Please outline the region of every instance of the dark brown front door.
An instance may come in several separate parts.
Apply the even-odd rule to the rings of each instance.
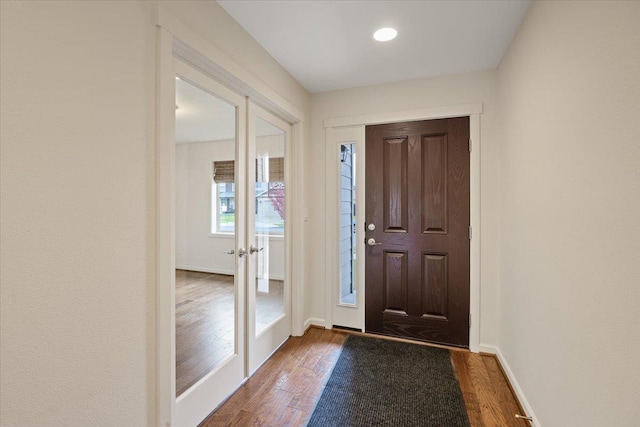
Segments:
[[[469,345],[469,264],[470,252],[469,229],[470,222],[469,117],[366,126],[366,257],[365,328],[367,332],[404,337],[465,347]]]

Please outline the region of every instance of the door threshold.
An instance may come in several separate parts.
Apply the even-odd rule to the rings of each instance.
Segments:
[[[367,332],[362,332],[349,328],[337,327],[335,326],[331,329],[337,332],[341,332],[347,334],[361,336],[366,337],[383,339],[393,341],[402,342],[427,346],[432,347],[445,349],[453,351],[466,352],[471,352],[468,348],[459,347],[435,343],[417,340],[386,335]]]
[[[333,325],[332,328],[332,330],[346,331],[355,332],[362,332],[361,329],[357,328],[348,327],[339,325]]]

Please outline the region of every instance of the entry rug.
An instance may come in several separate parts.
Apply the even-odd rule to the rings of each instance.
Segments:
[[[312,427],[347,426],[359,427],[380,426],[407,427],[411,426],[440,427],[469,427],[469,423],[461,390],[454,372],[449,351],[444,349],[380,339],[356,336],[348,336],[340,356],[311,417],[308,426]]]

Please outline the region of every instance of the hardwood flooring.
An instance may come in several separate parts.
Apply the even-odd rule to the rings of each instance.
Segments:
[[[526,427],[530,425],[527,421],[515,418],[515,414],[523,415],[524,413],[513,392],[495,356],[483,354],[476,354],[464,351],[451,351],[452,359],[464,398],[471,426],[503,426]]]
[[[273,356],[199,427],[238,426],[304,426],[308,420],[338,357],[342,346],[347,336],[347,332],[311,328],[301,337],[291,337]],[[528,427],[528,422],[514,418],[515,413],[523,414],[494,356],[477,354],[459,350],[451,350],[452,362],[458,377],[472,427],[494,427],[499,426]]]
[[[176,395],[180,395],[214,368],[233,354],[235,346],[235,335],[234,276],[180,270],[176,270]],[[256,328],[258,332],[267,326],[284,311],[283,281],[269,280],[268,292],[257,292],[256,307]]]

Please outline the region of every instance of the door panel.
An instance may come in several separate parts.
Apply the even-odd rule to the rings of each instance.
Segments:
[[[389,138],[383,140],[384,148],[384,166],[383,171],[384,199],[383,203],[384,211],[384,226],[385,232],[407,232],[408,221],[407,179],[408,159],[408,142],[407,138]]]
[[[384,263],[385,297],[385,311],[405,316],[408,309],[407,305],[408,277],[408,257],[406,252],[396,252],[384,251],[385,258]]]
[[[447,230],[447,141],[446,135],[437,135],[435,136],[423,136],[421,141],[422,163],[422,218],[423,224],[422,228],[424,233],[442,233],[446,234]]]
[[[291,125],[250,103],[248,146],[248,164],[250,181],[248,185],[248,214],[247,229],[249,242],[248,291],[248,374],[252,374],[291,334],[290,296],[290,287],[287,262],[288,250],[287,179],[288,172],[286,167],[290,141]]]
[[[447,319],[448,307],[447,303],[448,297],[447,264],[447,254],[432,254],[424,253],[422,259],[423,263],[422,268],[422,316],[426,318],[431,318],[439,320],[443,320]]]
[[[406,337],[467,347],[469,343],[468,315],[469,311],[469,266],[470,246],[468,236],[470,221],[470,184],[468,143],[469,137],[469,117],[371,126],[366,127],[366,222],[376,227],[366,231],[366,300],[365,329],[369,332]]]
[[[255,250],[256,305],[255,332],[258,335],[284,314],[284,277],[285,199],[284,166],[285,144],[285,131],[277,128],[258,116],[256,122],[255,154],[256,174],[254,193],[255,198],[254,202]]]
[[[239,255],[246,238],[244,223],[246,215],[244,181],[246,170],[244,161],[246,133],[246,102],[244,98],[232,92],[184,63],[176,61],[176,68],[175,203],[175,263],[178,270],[175,291],[175,392],[175,426],[196,426],[219,404],[242,383],[245,377],[245,297],[246,269],[245,259]],[[212,270],[225,274],[211,274]]]

